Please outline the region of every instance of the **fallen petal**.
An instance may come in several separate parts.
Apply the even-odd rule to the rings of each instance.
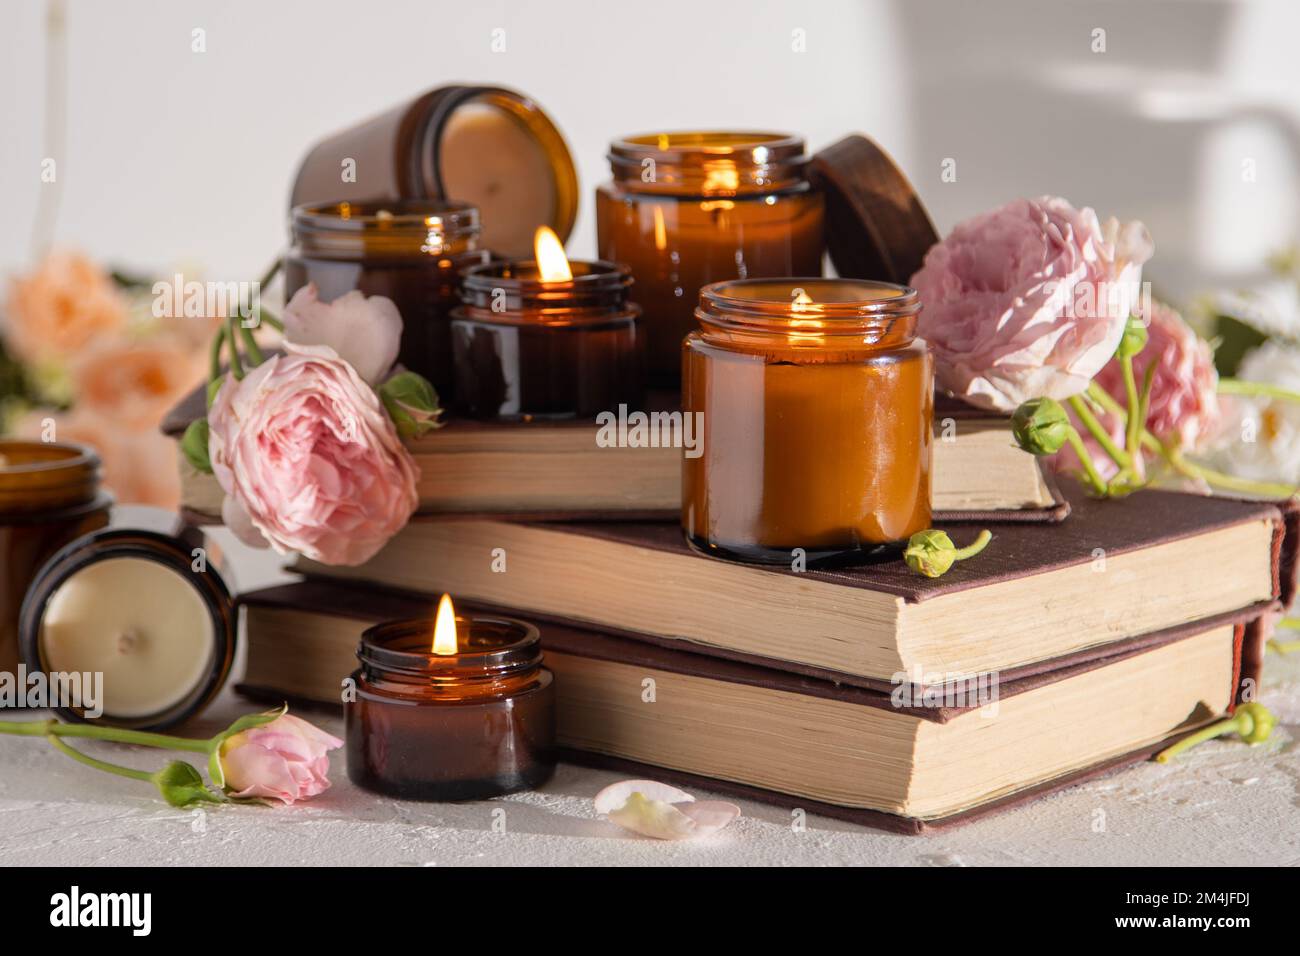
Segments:
[[[666,784],[648,780],[626,780],[611,784],[598,793],[594,799],[595,811],[600,814],[608,814],[622,807],[634,792],[639,792],[648,799],[672,804],[694,801],[694,797],[684,791]]]
[[[710,835],[720,830],[740,816],[740,809],[733,804],[719,801],[695,801],[693,796],[674,787],[653,781],[632,780],[615,783],[601,791],[594,801],[598,812],[606,814],[611,822],[642,835],[663,840],[683,840]]]
[[[733,804],[721,801],[698,801],[685,804],[678,804],[677,809],[695,822],[697,835],[708,835],[722,829],[740,816],[740,808]]]

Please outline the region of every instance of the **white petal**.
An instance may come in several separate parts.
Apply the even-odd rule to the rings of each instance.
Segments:
[[[740,816],[740,808],[734,804],[722,801],[698,801],[685,804],[677,804],[675,808],[695,822],[695,834],[701,836],[710,834],[722,829]]]
[[[254,525],[247,511],[239,501],[228,494],[224,499],[222,507],[222,519],[224,524],[238,540],[252,547],[264,549],[269,547],[269,542],[259,529]]]
[[[684,791],[666,784],[648,780],[625,780],[611,784],[598,793],[594,799],[596,813],[608,814],[622,807],[633,792],[639,792],[648,799],[661,801],[670,804],[694,801],[694,797]]]

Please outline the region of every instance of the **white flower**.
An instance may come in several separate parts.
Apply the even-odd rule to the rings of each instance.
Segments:
[[[1234,475],[1251,480],[1300,484],[1300,402],[1256,396],[1234,396],[1220,398],[1225,414],[1218,446],[1213,457],[1213,466]],[[1271,341],[1248,353],[1235,376],[1240,380],[1269,383],[1300,392],[1300,347]]]

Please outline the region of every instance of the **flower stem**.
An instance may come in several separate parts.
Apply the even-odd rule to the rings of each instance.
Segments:
[[[75,760],[93,768],[132,779],[147,781],[152,781],[153,775],[149,772],[126,767],[93,758],[71,747],[57,736],[51,734],[46,737],[56,749]]]
[[[1300,629],[1300,617],[1288,616],[1281,618],[1277,623],[1278,627],[1290,629]]]
[[[970,545],[964,548],[957,549],[954,554],[954,560],[964,560],[980,553],[988,544],[992,540],[992,535],[989,530],[985,529],[980,531],[974,542]]]
[[[80,724],[64,723],[53,720],[38,721],[0,721],[0,733],[23,736],[38,736],[79,737],[176,750],[207,752],[209,748],[209,740],[185,738],[96,724]]]
[[[1141,406],[1133,364],[1133,357],[1125,352],[1121,360],[1121,367],[1129,413],[1127,419],[1125,431],[1126,439],[1125,448],[1131,463],[1141,463],[1140,446],[1140,434],[1146,418],[1141,412]]]
[[[1220,378],[1217,390],[1219,394],[1268,397],[1291,401],[1300,402],[1300,392],[1270,383],[1249,381],[1231,378]]]
[[[240,333],[252,365],[260,365],[264,360],[264,356],[257,342],[252,329],[240,322],[239,327]]]
[[[1278,653],[1286,655],[1296,651],[1300,651],[1300,640],[1280,641],[1271,638],[1267,643],[1267,647]]]
[[[1241,722],[1234,716],[1214,723],[1181,740],[1157,754],[1155,760],[1161,763],[1167,763],[1176,755],[1199,744],[1239,729]]]
[[[209,351],[209,381],[213,382],[220,378],[222,373],[221,362],[222,349],[226,339],[226,329],[223,325],[215,334]]]
[[[230,344],[230,370],[236,380],[241,380],[244,376],[244,370],[238,346],[239,336],[237,329],[238,322],[233,314],[227,317],[227,334]]]
[[[276,275],[280,272],[283,261],[283,257],[277,256],[259,281],[259,289],[270,285]]]
[[[1227,490],[1276,498],[1290,498],[1300,492],[1300,488],[1288,484],[1255,481],[1230,475],[1189,462],[1177,450],[1165,448],[1165,456],[1174,469],[1187,477],[1200,480]]]
[[[1081,396],[1076,395],[1068,399],[1071,407],[1092,436],[1107,453],[1121,470],[1128,470],[1131,466],[1131,460],[1126,452],[1118,447],[1107,433]]]
[[[1098,495],[1104,496],[1107,490],[1105,482],[1097,471],[1089,453],[1078,432],[1073,426],[1067,426],[1066,438],[1079,459],[1087,481]]]

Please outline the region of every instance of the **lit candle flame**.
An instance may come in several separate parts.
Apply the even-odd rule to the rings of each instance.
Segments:
[[[790,321],[791,328],[802,329],[821,329],[825,326],[820,318],[799,318],[799,314],[809,311],[809,307],[815,305],[815,301],[801,288],[795,288],[791,307],[792,317]],[[823,342],[823,335],[819,332],[791,332],[790,337],[792,344],[798,345],[805,344],[817,344]]]
[[[562,244],[555,232],[546,226],[539,226],[536,231],[534,240],[535,256],[542,282],[567,281],[573,278],[572,272]]]
[[[439,603],[436,615],[432,648],[432,653],[440,655],[451,655],[458,652],[458,644],[455,612],[450,596],[444,593]]]

